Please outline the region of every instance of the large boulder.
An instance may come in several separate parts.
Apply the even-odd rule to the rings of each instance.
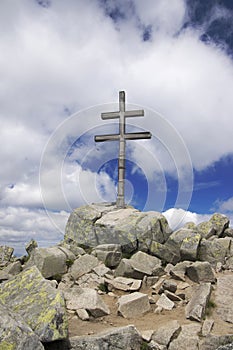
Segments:
[[[182,228],[172,233],[165,244],[166,247],[174,253],[177,257],[177,262],[181,260],[190,260],[194,261],[196,258],[198,254],[198,250],[200,243],[201,239],[201,235],[194,230],[185,228]]]
[[[217,287],[215,293],[215,301],[217,306],[216,311],[219,316],[222,320],[226,322],[233,323],[233,302],[232,304],[233,296],[233,291],[232,287],[233,283],[233,276],[229,274],[230,275],[226,275],[220,276],[217,280]]]
[[[212,268],[210,263],[206,261],[198,261],[191,264],[191,265],[187,267],[186,272],[187,276],[193,281],[197,283],[206,282],[215,283],[216,279]]]
[[[163,243],[167,240],[171,232],[166,219],[163,215],[157,212],[141,212],[131,207],[127,207],[123,209],[119,209],[115,205],[104,203],[100,204],[94,204],[81,207],[74,210],[71,214],[66,225],[65,240],[66,243],[76,242],[79,245],[87,248],[105,244],[119,244],[123,252],[131,252],[137,249],[149,251],[152,241],[156,241]]]
[[[92,271],[93,268],[97,267],[100,263],[100,261],[95,257],[91,255],[87,254],[85,254],[76,259],[71,267],[70,272],[73,279],[76,280],[80,278],[82,276]]]
[[[177,338],[172,341],[169,346],[169,350],[199,350],[199,338],[198,334],[200,333],[201,329],[201,325],[193,323],[191,324],[183,325],[179,334]]]
[[[119,304],[118,309],[118,313],[120,313],[123,317],[128,318],[132,318],[137,317],[149,311],[150,311],[150,307],[149,298],[147,294],[144,294],[139,292],[135,292],[128,295],[124,295],[119,298],[118,303]]]
[[[14,248],[4,245],[2,246],[0,246],[0,267],[6,266],[10,261],[14,251]]]
[[[200,223],[197,227],[198,232],[202,235],[202,237],[207,239],[214,235],[218,236],[216,237],[221,237],[224,235],[224,231],[229,227],[229,224],[230,220],[224,215],[218,213],[214,213],[216,214],[213,214],[209,221]]]
[[[93,336],[78,336],[70,338],[71,349],[74,350],[123,350],[121,349],[128,350],[141,350],[143,342],[141,337],[135,327],[131,325],[129,326],[111,329]]]
[[[39,269],[42,275],[46,278],[50,278],[52,277],[56,279],[60,279],[62,275],[66,273],[68,269],[69,264],[75,260],[75,256],[72,252],[65,248],[57,246],[47,248],[36,248],[31,251],[30,258],[27,263],[25,267],[30,267],[34,265]]]
[[[219,262],[224,265],[227,255],[228,257],[229,251],[230,243],[228,238],[221,239],[215,238],[212,240],[202,239],[201,243],[200,244],[198,255],[198,259],[202,261],[207,261],[214,267],[216,267],[217,263]]]
[[[1,303],[0,304],[0,349],[5,350],[3,349],[32,350],[30,349],[37,350],[43,350],[44,348],[42,344],[39,340],[39,338],[32,330],[24,321],[20,316],[13,312]]]
[[[102,245],[98,245],[92,252],[92,254],[98,258],[99,260],[103,261],[106,266],[110,268],[114,268],[117,267],[120,262],[122,255],[121,246],[118,244],[104,244]]]
[[[107,315],[111,312],[110,311],[108,307],[102,299],[98,294],[96,290],[90,288],[86,288],[76,287],[76,286],[64,292],[65,293],[66,305],[69,310],[77,310],[84,309],[89,312],[88,313],[94,317],[99,317]]]
[[[37,267],[34,266],[25,270],[16,276],[1,284],[0,287],[0,301],[5,307],[9,308],[25,321],[28,326],[32,329],[42,342],[50,342],[52,341],[66,338],[68,334],[68,325],[64,299],[60,292],[51,286],[50,282],[44,279]]]
[[[156,257],[140,251],[139,251],[133,255],[130,259],[122,259],[120,263],[115,271],[115,276],[121,276],[133,278],[137,279],[141,279],[145,276],[150,276],[155,275],[159,276],[164,273],[164,271],[162,267],[162,261],[158,258]]]
[[[209,283],[201,283],[200,285],[196,286],[193,287],[192,296],[189,302],[186,307],[185,311],[186,315],[186,318],[196,321],[201,322],[202,318],[205,314],[206,309],[211,293],[211,284]]]
[[[177,320],[173,320],[168,322],[163,326],[159,327],[156,331],[154,331],[151,338],[153,342],[157,343],[158,344],[163,345],[167,347],[172,341],[174,339],[178,336],[181,330],[181,327]]]

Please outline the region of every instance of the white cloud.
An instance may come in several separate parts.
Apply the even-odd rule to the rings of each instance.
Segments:
[[[187,177],[187,167],[191,165],[181,145],[183,138],[190,154],[193,166],[197,169],[203,169],[226,154],[232,153],[232,112],[233,68],[232,61],[221,51],[213,46],[208,46],[198,40],[198,34],[193,30],[187,30],[177,35],[185,19],[185,0],[136,1],[131,2],[123,1],[122,5],[128,16],[116,24],[108,17],[98,1],[80,1],[70,0],[69,4],[61,0],[51,2],[51,7],[44,9],[34,1],[24,0],[14,3],[2,0],[0,4],[0,52],[0,90],[1,150],[0,161],[2,165],[0,171],[1,204],[17,211],[18,222],[26,220],[25,213],[19,210],[22,206],[31,210],[41,207],[39,176],[42,170],[42,193],[46,198],[46,207],[56,210],[68,210],[83,203],[115,198],[115,185],[105,172],[97,173],[101,166],[115,154],[114,146],[95,146],[89,141],[74,151],[70,160],[67,155],[74,141],[88,131],[101,133],[108,129],[100,118],[100,112],[118,109],[118,104],[103,105],[107,102],[117,101],[118,90],[126,89],[128,102],[137,103],[146,110],[147,116],[131,123],[153,132],[154,137],[160,137],[162,147],[158,142],[142,141],[137,145],[128,146],[130,156],[143,170],[147,177],[152,201],[159,198],[159,192],[155,195],[154,188],[166,191],[165,172],[182,179],[192,179],[190,172]],[[152,36],[148,42],[141,41],[144,26],[151,26]],[[163,114],[173,127],[155,116],[146,106]],[[76,118],[66,118],[81,108],[85,108]],[[24,235],[26,231],[18,230],[13,222],[12,232]],[[231,208],[231,200],[219,208]],[[40,169],[40,162],[45,153],[47,158]],[[53,131],[52,145],[46,143]],[[85,110],[96,104],[102,104],[93,109]],[[36,211],[37,219],[44,212]],[[182,183],[182,189],[191,184]],[[161,208],[165,198],[160,197]],[[79,163],[70,163],[76,159]],[[63,122],[62,126],[55,130]]]
[[[233,197],[230,197],[228,200],[224,201],[217,200],[215,203],[216,206],[218,211],[225,213],[231,213],[233,216]]]
[[[181,209],[172,208],[162,213],[165,216],[168,221],[169,225],[172,229],[172,230],[176,230],[184,225],[189,222],[192,222],[197,225],[201,222],[210,220],[211,215],[203,214],[199,214],[188,211]]]
[[[15,248],[15,254],[26,254],[23,248],[30,239],[34,239],[38,242],[40,246],[46,244],[53,244],[62,240],[64,235],[65,227],[69,214],[63,211],[55,213],[51,212],[46,212],[43,210],[35,210],[22,207],[9,207],[0,209],[0,219],[1,223],[0,232],[0,244],[7,244]]]

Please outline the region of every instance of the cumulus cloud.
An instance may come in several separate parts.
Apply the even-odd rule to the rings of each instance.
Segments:
[[[144,141],[128,143],[127,150],[129,158],[139,166],[147,176],[149,191],[149,209],[153,209],[155,197],[162,211],[167,190],[165,178],[166,173],[181,181],[180,192],[190,190],[192,183],[191,164],[197,170],[202,170],[225,155],[233,152],[231,131],[233,126],[232,111],[233,67],[231,59],[221,50],[213,45],[206,45],[198,39],[199,35],[194,29],[182,29],[187,16],[185,0],[164,1],[160,0],[143,2],[139,0],[119,2],[120,6],[111,1],[80,1],[70,0],[68,4],[62,0],[52,1],[48,7],[39,6],[36,1],[23,0],[12,5],[8,0],[2,0],[0,6],[0,49],[2,53],[0,57],[0,109],[2,151],[0,157],[1,164],[0,197],[3,212],[8,207],[17,211],[12,227],[12,235],[27,235],[27,231],[14,224],[17,220],[27,221],[26,214],[34,215],[36,223],[44,215],[41,209],[44,204],[51,215],[53,211],[68,211],[83,203],[114,199],[116,190],[114,182],[105,171],[99,171],[106,161],[117,156],[117,145],[94,145],[93,136],[98,133],[115,132],[117,126],[109,125],[100,119],[100,112],[118,110],[117,95],[119,90],[127,90],[127,108],[145,108],[146,117],[129,122],[134,129],[141,128],[152,132],[153,138],[151,142]],[[180,204],[191,199],[183,193],[176,202]],[[231,207],[231,199],[225,203],[218,207],[223,210]],[[5,237],[11,234],[11,229],[9,225],[1,234]]]
[[[210,219],[211,215],[201,214],[194,213],[189,211],[186,211],[182,209],[171,208],[164,212],[163,213],[163,214],[166,218],[172,230],[176,230],[182,227],[187,223],[192,222],[196,225],[200,223],[201,222],[207,221]]]

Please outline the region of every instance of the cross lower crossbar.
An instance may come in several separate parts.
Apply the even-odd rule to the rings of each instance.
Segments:
[[[141,133],[140,132],[136,133],[128,133],[124,134],[124,139],[127,140],[145,139],[150,139],[151,137],[152,136],[150,132],[145,132]],[[107,135],[101,135],[95,136],[95,142],[113,141],[117,141],[120,139],[120,135],[118,134],[109,134]]]

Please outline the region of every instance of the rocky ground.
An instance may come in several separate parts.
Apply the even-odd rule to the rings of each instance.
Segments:
[[[228,217],[215,213],[210,220],[197,226],[191,223],[172,233],[163,215],[155,212],[141,213],[133,208],[118,210],[111,205],[102,204],[78,208],[72,213],[68,222],[64,242],[50,248],[38,248],[36,241],[31,241],[26,248],[29,256],[13,259],[13,249],[5,246],[0,247],[0,315],[0,350],[21,349],[77,349],[96,350],[100,349],[121,350],[153,349],[166,350],[233,350],[233,230],[229,226]]]

